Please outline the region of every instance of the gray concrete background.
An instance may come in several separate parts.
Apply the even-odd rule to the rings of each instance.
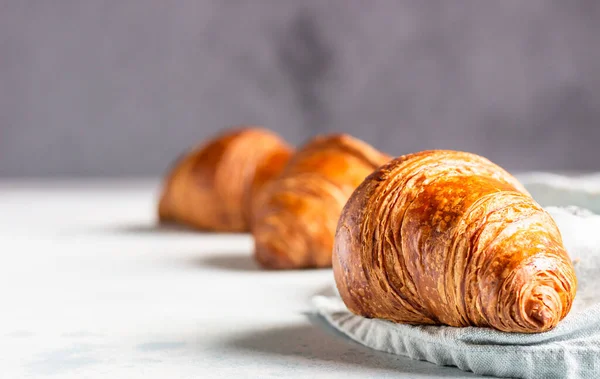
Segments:
[[[478,152],[513,170],[540,169],[600,170],[600,68],[600,2],[593,0],[550,1],[532,0],[476,1],[357,1],[347,0],[281,1],[162,1],[158,0],[88,1],[64,0],[46,1],[0,0],[0,176],[158,176],[181,151],[229,124],[260,123],[277,130],[293,143],[300,143],[314,133],[336,131],[349,132],[394,155],[430,148],[451,148]]]

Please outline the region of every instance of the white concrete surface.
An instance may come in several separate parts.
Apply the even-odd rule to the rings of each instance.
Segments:
[[[252,261],[250,236],[198,234],[187,231],[159,229],[154,226],[154,210],[157,182],[97,181],[86,182],[0,182],[0,378],[212,378],[382,378],[475,377],[454,368],[441,367],[369,350],[335,332],[316,316],[311,315],[310,299],[314,294],[327,290],[332,282],[331,270],[284,272],[264,272]]]

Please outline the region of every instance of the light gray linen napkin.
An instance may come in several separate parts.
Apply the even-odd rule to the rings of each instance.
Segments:
[[[578,206],[588,209],[597,214],[600,214],[600,173],[595,173],[580,175],[574,175],[568,176],[545,172],[531,172],[516,175],[519,180],[528,190],[538,203],[544,206]]]
[[[578,281],[578,291],[571,312],[554,330],[539,334],[525,334],[507,333],[485,328],[466,327],[460,328],[441,326],[415,326],[398,324],[383,320],[362,318],[349,312],[338,295],[313,297],[313,304],[317,312],[335,328],[352,339],[370,348],[415,359],[428,361],[438,365],[456,366],[463,370],[485,375],[522,378],[600,378],[600,216],[578,207],[546,207],[560,228],[564,243],[574,262]]]

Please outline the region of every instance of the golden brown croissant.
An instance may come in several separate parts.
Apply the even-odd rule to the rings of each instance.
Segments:
[[[190,152],[177,162],[167,177],[159,204],[159,220],[164,221],[175,221],[198,229],[228,232],[241,232],[249,230],[250,210],[253,198],[263,185],[281,172],[292,153],[291,147],[277,135],[263,128],[246,126],[228,130]]]
[[[376,168],[392,159],[364,142],[347,135],[337,134],[326,136],[317,136],[305,144],[291,159],[281,176],[272,181],[262,192],[258,198],[255,207],[252,231],[255,241],[255,255],[259,263],[266,268],[284,269],[320,267],[330,267],[334,234],[338,219],[343,206],[354,189]]]
[[[574,270],[554,221],[510,174],[486,159],[474,154],[450,151],[427,151],[397,158],[373,173],[357,188],[344,208],[337,227],[333,257],[334,276],[342,299],[352,312],[371,318],[381,318],[408,324],[444,324],[452,326],[486,326],[509,332],[533,333],[551,330],[570,310],[577,284]]]

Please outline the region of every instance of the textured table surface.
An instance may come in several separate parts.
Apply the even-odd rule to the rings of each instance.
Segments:
[[[0,279],[0,371],[3,378],[41,377],[80,378],[230,378],[297,378],[476,377],[453,368],[436,366],[369,350],[338,334],[311,313],[310,297],[328,289],[333,277],[330,270],[283,272],[266,272],[258,269],[251,257],[252,242],[250,236],[200,234],[179,230],[156,229],[153,225],[157,182],[112,181],[10,182],[0,182],[0,238],[1,248]]]

